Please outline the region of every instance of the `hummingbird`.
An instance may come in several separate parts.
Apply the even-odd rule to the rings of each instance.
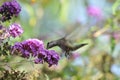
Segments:
[[[88,44],[86,43],[84,43],[76,45],[75,46],[71,44],[71,42],[64,37],[57,40],[54,40],[47,43],[47,49],[49,49],[53,47],[58,46],[60,49],[61,47],[61,49],[65,54],[66,57],[70,55],[71,51],[74,51]]]

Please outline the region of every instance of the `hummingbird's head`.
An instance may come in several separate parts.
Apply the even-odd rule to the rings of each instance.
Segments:
[[[54,47],[56,44],[56,42],[52,41],[50,42],[48,42],[47,45],[47,49]]]
[[[62,41],[62,43],[65,42],[65,38],[59,38],[61,39],[51,41],[47,43],[47,49],[57,46],[59,46],[61,43]]]

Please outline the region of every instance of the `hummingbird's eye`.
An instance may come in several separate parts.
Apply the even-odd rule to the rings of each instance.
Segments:
[[[50,44],[48,41],[47,46],[47,50],[49,48],[49,44]]]
[[[49,41],[47,44],[48,47],[49,43]]]

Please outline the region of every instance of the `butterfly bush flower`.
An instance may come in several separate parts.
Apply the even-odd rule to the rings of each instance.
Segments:
[[[11,25],[10,25],[9,29],[9,33],[12,37],[16,38],[15,37],[19,36],[23,33],[23,29],[22,28],[19,24],[15,23]]]
[[[36,64],[46,62],[50,65],[48,66],[57,65],[59,58],[58,52],[57,54],[54,50],[46,50],[44,47],[43,41],[36,39],[27,39],[29,40],[24,40],[26,41],[16,43],[13,47],[12,45],[12,53],[16,52],[17,50],[17,52],[22,54],[20,55],[25,58],[29,58],[30,56],[30,55],[36,59],[34,61]]]
[[[58,63],[58,61],[60,58],[58,54],[59,53],[57,53],[53,50],[48,50],[47,53],[47,58],[46,56],[45,60],[49,65],[49,67],[53,65],[57,65]]]
[[[87,9],[88,16],[89,15],[97,18],[101,18],[102,13],[100,8],[98,7],[93,6],[89,6]]]
[[[10,35],[7,28],[6,28],[2,25],[0,25],[0,40],[4,41],[3,40],[10,37]]]
[[[18,14],[19,14],[21,10],[21,6],[19,4],[16,0],[11,0],[13,1],[5,2],[3,3],[1,7],[0,5],[0,13],[2,16],[1,21],[3,22],[9,20],[14,16],[18,16]]]
[[[48,66],[51,67],[53,65],[57,65],[60,58],[60,57],[57,52],[56,52],[53,50],[46,50],[44,51],[46,55],[44,58],[42,56],[38,56],[35,60],[35,62],[36,64],[46,62],[50,65]]]

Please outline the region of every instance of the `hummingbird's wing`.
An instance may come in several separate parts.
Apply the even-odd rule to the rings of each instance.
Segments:
[[[80,26],[77,26],[74,30],[69,33],[70,34],[66,36],[66,40],[76,41],[77,40],[84,37],[88,34],[88,32],[90,29],[90,27],[88,27],[85,25],[81,26],[83,25],[78,25]]]

